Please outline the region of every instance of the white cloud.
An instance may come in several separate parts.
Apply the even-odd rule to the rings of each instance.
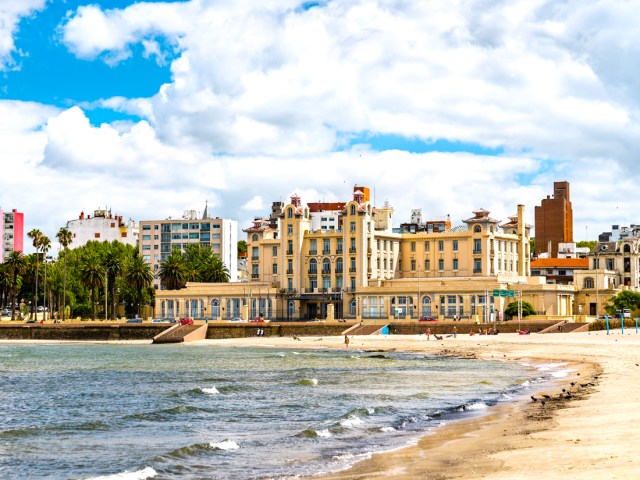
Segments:
[[[18,30],[18,25],[21,18],[29,16],[43,8],[45,4],[45,0],[24,0],[16,1],[6,0],[0,3],[0,72],[16,65],[13,56],[16,52],[14,37]]]

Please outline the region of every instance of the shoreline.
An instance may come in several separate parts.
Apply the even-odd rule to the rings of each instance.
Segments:
[[[485,414],[455,421],[425,433],[416,444],[388,452],[374,454],[345,470],[312,476],[327,480],[366,479],[480,479],[501,480],[570,478],[574,479],[635,478],[640,466],[635,450],[635,424],[640,421],[640,392],[633,388],[640,378],[640,335],[626,329],[623,337],[618,329],[609,334],[597,332],[532,335],[501,334],[496,336],[467,336],[427,341],[424,335],[352,336],[348,350],[392,351],[528,362],[567,362],[573,370],[569,377],[555,379],[556,389],[541,384],[542,391],[533,385],[531,389],[538,401],[516,400],[490,407]],[[204,348],[208,346],[289,348],[296,349],[346,349],[343,337],[254,337],[203,341],[175,346],[181,348]],[[6,344],[96,343],[101,344],[130,343],[108,341],[100,342],[12,341],[0,342]],[[557,399],[563,388],[572,390],[572,399]],[[541,393],[549,394],[554,399],[541,406]]]
[[[345,470],[313,476],[324,480],[377,479],[409,480],[418,479],[482,479],[501,480],[566,478],[592,480],[607,478],[636,478],[640,463],[635,451],[635,423],[640,422],[639,395],[632,388],[640,378],[640,335],[628,331],[612,330],[611,335],[601,332],[531,335],[501,334],[497,336],[476,336],[460,335],[440,341],[427,341],[424,335],[402,336],[360,336],[352,338],[349,348],[371,351],[397,351],[517,361],[546,362],[567,362],[576,370],[571,377],[557,379],[555,389],[544,386],[532,388],[538,401],[516,401],[491,407],[487,414],[457,421],[425,434],[417,443],[391,452],[377,453]],[[331,337],[275,338],[265,337],[197,342],[203,346],[207,345],[346,349],[342,338]],[[572,398],[558,400],[563,388],[572,390]],[[539,397],[543,392],[554,398],[542,406]]]

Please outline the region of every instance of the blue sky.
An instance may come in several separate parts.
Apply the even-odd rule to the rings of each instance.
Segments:
[[[517,203],[525,203],[531,224],[535,205],[553,191],[553,181],[570,181],[577,241],[585,231],[595,235],[616,223],[636,222],[630,201],[637,185],[634,146],[639,142],[636,46],[640,37],[633,20],[640,11],[636,3],[568,1],[549,9],[550,2],[415,2],[377,1],[207,0],[174,2],[25,0],[0,7],[0,155],[14,181],[0,192],[0,208],[24,211],[28,227],[37,227],[50,235],[81,212],[108,206],[123,216],[137,220],[180,215],[184,209],[202,210],[206,199],[213,214],[238,220],[242,227],[269,211],[271,202],[298,193],[306,201],[348,199],[353,184],[370,185],[395,207],[395,224],[405,221],[413,208],[422,208],[425,217],[452,216],[455,224],[481,206],[502,220],[515,212]]]

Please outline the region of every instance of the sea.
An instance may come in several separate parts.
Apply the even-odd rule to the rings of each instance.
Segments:
[[[433,357],[425,354],[344,350],[215,347],[210,345],[0,344],[0,479],[89,479],[93,480],[194,479],[296,479],[344,469],[375,452],[388,452],[416,442],[419,438],[455,420],[484,413],[494,405],[524,397],[538,384],[568,374],[563,364],[528,364],[524,362]]]

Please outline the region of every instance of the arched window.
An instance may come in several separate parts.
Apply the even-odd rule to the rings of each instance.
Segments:
[[[260,237],[256,234],[255,233],[252,237],[252,241],[257,242],[259,238]]]
[[[476,225],[475,224],[473,232],[474,231],[475,233],[479,233],[483,230],[482,229],[480,225]]]
[[[592,277],[586,277],[584,280],[584,288],[594,288],[594,281]]]
[[[355,215],[356,213],[356,206],[352,204],[350,207],[350,215]]]
[[[293,208],[288,208],[287,211],[287,218],[292,218],[293,214]]]
[[[631,249],[629,244],[625,244],[624,247],[624,252],[626,253],[630,253]]]
[[[330,261],[328,258],[324,258],[322,262],[322,273],[325,274],[330,273],[331,268],[330,267]]]
[[[342,258],[338,258],[336,261],[336,273],[342,273],[343,271],[343,260]]]
[[[421,313],[419,313],[423,316],[428,316],[432,315],[431,310],[431,298],[428,296],[424,296],[422,299]]]
[[[288,314],[291,318],[294,315],[295,311],[295,302],[292,300],[291,299],[288,303]]]
[[[220,314],[220,309],[219,300],[215,299],[211,301],[211,315],[212,319],[215,319],[219,318]]]
[[[315,259],[311,259],[309,265],[309,273],[312,274],[316,274],[317,272],[317,262]]]
[[[349,306],[349,314],[355,316],[356,314],[356,300],[354,299],[350,301]]]

